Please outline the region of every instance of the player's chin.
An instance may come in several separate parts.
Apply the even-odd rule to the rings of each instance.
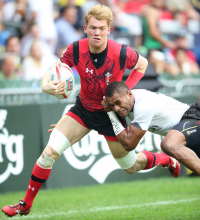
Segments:
[[[128,115],[127,111],[124,111],[119,113],[118,111],[118,114],[122,117],[126,117]]]

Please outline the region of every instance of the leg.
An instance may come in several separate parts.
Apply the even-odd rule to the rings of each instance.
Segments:
[[[65,136],[66,136],[70,143],[70,146],[74,144],[84,137],[87,133],[88,134],[91,130],[85,127],[80,124],[75,120],[69,116],[68,115],[64,115],[57,124],[55,128],[59,131]],[[44,156],[44,153],[50,157],[51,157],[55,162],[60,155],[55,151],[57,150],[53,149],[50,145],[47,145],[43,152],[42,157]],[[44,166],[42,164],[38,164],[42,167]],[[64,149],[65,150],[68,148]],[[49,167],[44,167],[47,168]]]
[[[136,155],[133,150],[132,156],[131,153],[126,151],[122,146],[120,142],[116,141],[108,141],[107,139],[107,142],[113,156],[116,160],[122,169],[125,170],[128,174],[132,174],[137,172],[145,168],[147,161],[146,155],[142,153],[138,153],[136,157]]]
[[[169,171],[171,172],[172,176],[177,177],[180,175],[180,166],[176,161],[176,166],[177,167],[172,170],[171,171],[171,166],[172,158],[171,158],[167,155],[161,152],[159,153],[152,153],[147,151],[143,151],[137,154],[136,155],[135,151],[128,152],[124,149],[120,143],[121,142],[115,142],[106,140],[113,156],[122,169],[126,171],[127,173],[132,174],[145,169],[150,169],[158,165],[162,165],[164,167],[168,167],[169,165]],[[174,164],[173,162],[172,165]]]
[[[77,121],[70,117],[65,115],[58,123],[52,133],[49,141],[46,147],[34,167],[30,181],[24,199],[20,201],[20,203],[13,206],[6,206],[1,209],[7,216],[11,217],[17,214],[23,215],[27,215],[30,211],[33,202],[36,195],[40,189],[43,183],[49,178],[52,167],[53,164],[62,153],[62,152],[85,136],[90,130],[77,122]]]
[[[180,162],[186,166],[188,168],[199,175],[200,175],[200,160],[194,152],[186,146],[186,139],[184,135],[184,134],[177,130],[171,129],[173,130],[170,130],[162,141],[161,143],[161,147],[164,152],[169,155],[175,158]]]

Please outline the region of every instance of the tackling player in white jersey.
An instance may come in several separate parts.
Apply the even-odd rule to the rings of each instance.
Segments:
[[[106,92],[106,97],[103,98],[102,104],[110,119],[116,136],[123,146],[125,150],[130,151],[134,150],[143,136],[144,136],[147,130],[151,132],[165,136],[161,143],[162,150],[167,154],[175,158],[191,170],[199,175],[200,175],[200,160],[198,156],[200,143],[200,104],[197,103],[191,106],[180,102],[170,97],[160,94],[141,89],[135,90],[129,90],[127,86],[122,82],[115,81],[108,85]],[[115,112],[117,112],[122,117],[127,117],[132,121],[128,130],[126,130],[118,119]],[[146,169],[148,167],[148,162],[154,160],[154,159],[149,151],[146,155],[147,159]],[[151,167],[152,162],[149,165]]]

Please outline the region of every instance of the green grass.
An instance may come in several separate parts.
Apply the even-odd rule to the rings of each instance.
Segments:
[[[149,220],[200,220],[200,177],[180,177],[178,178],[165,178],[151,179],[143,181],[124,182],[113,184],[109,184],[71,188],[66,188],[50,190],[41,190],[35,200],[31,213],[27,216],[20,217],[20,216],[13,217],[12,219],[39,219],[46,220],[44,219],[61,220],[66,219],[75,220],[79,219],[84,220],[136,220],[140,219]],[[0,206],[17,203],[20,199],[24,197],[24,192],[16,192],[12,193],[0,194]],[[0,219],[3,220],[8,218],[2,213],[0,213]]]

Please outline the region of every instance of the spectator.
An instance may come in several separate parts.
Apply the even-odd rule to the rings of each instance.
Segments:
[[[167,9],[173,13],[178,12],[176,11],[180,11],[184,14],[185,13],[188,19],[192,19],[197,20],[199,17],[198,13],[195,10],[189,0],[166,0],[165,2]]]
[[[168,71],[171,75],[176,76],[181,73],[186,74],[184,75],[197,74],[199,73],[199,71],[197,63],[193,62],[189,62],[188,59],[187,54],[187,50],[184,48],[179,47],[179,48],[176,49],[175,54],[175,60],[176,62],[172,69]]]
[[[19,54],[20,50],[20,40],[18,36],[14,35],[11,36],[7,39],[6,44],[5,51],[8,52],[15,54]]]
[[[52,60],[49,59],[49,56],[42,56],[42,54],[39,42],[38,41],[34,41],[31,46],[30,51],[30,55],[26,57],[25,58],[23,61],[22,66],[23,64],[23,70],[24,72],[23,79],[27,81],[35,80],[39,80],[42,79],[43,76],[46,71],[51,67],[50,65],[52,62],[55,63],[57,59],[52,61]]]
[[[30,52],[30,48],[33,42],[37,40],[39,42],[42,53],[42,55],[49,55],[53,56],[53,55],[52,51],[50,47],[40,36],[40,29],[38,25],[39,24],[33,23],[30,27],[30,28],[29,32],[25,35],[24,36],[21,40],[21,51],[20,53],[22,57],[23,57],[27,56]]]
[[[82,29],[84,28],[82,28],[84,24],[84,20],[83,13],[81,6],[77,5],[76,1],[74,0],[67,0],[69,1],[64,0],[66,1],[61,1],[57,4],[61,7],[71,6],[75,6],[77,10],[77,19],[75,24],[73,25],[77,31],[82,33]]]
[[[27,22],[27,26],[35,22],[39,25],[41,36],[42,39],[46,41],[49,45],[53,53],[55,52],[55,49],[57,41],[57,34],[55,24],[53,18],[53,0],[28,0],[28,6],[26,14],[27,16],[26,18]]]
[[[22,60],[20,54],[20,41],[19,37],[15,35],[12,35],[7,39],[5,49],[5,53],[11,53],[15,59],[16,71],[19,77],[22,75]]]
[[[159,20],[162,10],[164,6],[164,1],[162,0],[152,0],[152,1],[151,5],[147,6],[144,7],[143,12],[143,26],[144,44],[147,48],[149,52],[148,57],[150,61],[156,70],[159,75],[165,71],[165,65],[164,60],[165,58],[163,53],[162,52],[163,47],[165,47],[171,49],[175,49],[175,43],[164,38],[161,33],[159,27]]]
[[[178,33],[175,37],[175,42],[177,46],[177,47],[182,48],[184,48],[186,52],[187,60],[188,62],[192,62],[196,63],[196,58],[194,52],[190,49],[188,40],[186,37],[187,33],[183,32],[185,33]],[[176,50],[170,50],[166,53],[166,57],[168,61],[173,62],[175,61],[175,58]]]
[[[81,37],[76,30],[73,25],[76,23],[77,19],[77,10],[75,6],[67,6],[61,9],[61,17],[56,21],[56,25],[58,36],[58,43],[56,48],[66,47],[71,43],[80,39]]]
[[[142,25],[140,17],[137,15],[132,15],[128,14],[121,9],[118,5],[112,5],[112,8],[111,6],[114,16],[114,25],[118,28],[122,30],[126,30],[129,34],[138,36],[142,34]]]
[[[16,71],[15,57],[14,57],[10,54],[5,54],[2,60],[2,67],[0,73],[0,81],[2,82],[13,81],[18,80],[18,77]]]

